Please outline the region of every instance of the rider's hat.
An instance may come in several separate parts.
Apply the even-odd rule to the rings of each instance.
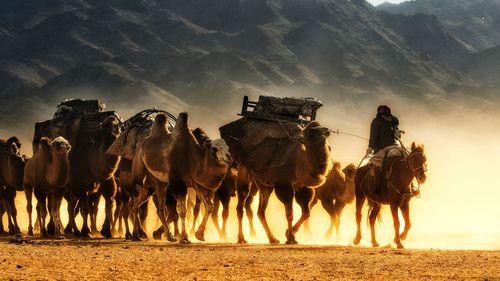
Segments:
[[[391,109],[386,105],[380,105],[377,109],[377,114],[391,115]]]

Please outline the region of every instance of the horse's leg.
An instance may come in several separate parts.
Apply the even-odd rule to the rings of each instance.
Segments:
[[[324,236],[325,239],[330,239],[333,231],[334,226],[336,225],[337,217],[334,206],[333,199],[329,198],[323,198],[325,199],[321,200],[321,204],[325,210],[326,210],[330,217],[330,225]]]
[[[361,235],[361,228],[362,210],[363,206],[366,199],[366,197],[365,196],[360,194],[356,194],[356,219],[357,229],[356,236],[353,241],[354,246],[355,245],[358,245],[360,242],[362,236]]]
[[[375,223],[378,216],[380,212],[380,204],[372,201],[371,203],[370,201],[371,209],[369,215],[369,220],[371,235],[371,242],[373,247],[379,247],[379,245],[377,241],[376,240],[375,227]]]
[[[246,244],[247,242],[244,237],[243,230],[242,222],[244,213],[243,209],[245,205],[245,201],[247,201],[248,193],[248,186],[244,187],[239,185],[237,187],[237,192],[238,200],[236,210],[237,210],[238,226],[238,244]],[[247,210],[247,214],[248,216],[248,212]]]
[[[401,240],[405,240],[409,231],[411,227],[410,212],[409,201],[407,201],[400,207],[402,212],[402,213],[405,223],[404,231],[402,232],[400,236]]]
[[[213,196],[214,198],[214,192],[210,190],[202,188],[201,186],[197,188],[197,193],[199,198],[200,198],[203,203],[205,207],[205,213],[203,217],[202,221],[198,229],[195,233],[195,237],[199,240],[201,241],[205,241],[204,235],[206,227],[207,222],[212,213],[214,209]]]
[[[216,227],[218,233],[220,238],[222,239],[222,231],[219,224],[218,216],[220,204],[220,198],[216,195],[215,197],[214,195],[213,206],[213,210],[211,214],[211,217],[215,227]]]
[[[179,242],[182,244],[190,244],[190,243],[186,229],[186,217],[187,213],[186,202],[186,194],[179,194],[174,197],[177,201],[177,212],[181,219],[181,238]]]
[[[270,243],[272,244],[276,244],[280,243],[273,235],[271,231],[267,222],[266,215],[266,211],[271,193],[273,189],[273,188],[268,187],[259,185],[259,205],[257,213],[262,225],[264,228],[268,237]],[[288,214],[288,209],[287,211],[287,216]],[[293,217],[293,212],[292,214],[292,219]],[[291,227],[288,228],[291,230]]]
[[[293,227],[293,233],[297,233],[299,229],[303,222],[307,220],[310,216],[310,204],[312,200],[314,197],[315,193],[314,189],[303,187],[303,188],[296,192],[295,193],[295,199],[301,208],[302,212],[302,214],[300,218]]]
[[[334,209],[336,216],[335,226],[336,230],[336,237],[339,238],[340,238],[340,218],[343,210],[346,204],[344,203],[339,200],[335,200]]]
[[[198,197],[197,195],[196,198],[194,207],[193,205],[192,220],[192,224],[190,232],[191,235],[195,235],[197,219],[200,211],[201,201]]]
[[[398,204],[394,204],[394,203],[390,205],[392,217],[393,217],[393,221],[395,234],[394,242],[396,243],[398,249],[404,248],[404,247],[401,242],[400,235],[399,230],[400,232],[400,223],[398,215]]]

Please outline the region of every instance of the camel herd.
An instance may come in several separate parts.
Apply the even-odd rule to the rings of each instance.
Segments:
[[[289,128],[276,130],[276,122],[245,120],[245,123],[231,124],[221,127],[221,138],[213,140],[200,128],[190,129],[187,113],[180,113],[172,127],[167,115],[158,112],[143,138],[134,145],[135,152],[130,159],[109,153],[108,149],[122,134],[123,121],[115,114],[105,117],[94,130],[90,137],[82,138],[70,133],[83,128],[82,118],[73,118],[70,125],[56,126],[45,136],[33,142],[33,157],[21,156],[19,140],[15,137],[0,141],[0,217],[7,213],[9,235],[20,234],[14,200],[17,191],[25,191],[29,218],[28,235],[34,235],[34,226],[39,229],[40,236],[62,238],[66,235],[89,237],[99,234],[107,238],[121,235],[124,226],[126,239],[137,240],[148,238],[143,226],[148,215],[146,204],[150,199],[154,202],[161,225],[153,234],[154,239],[164,238],[172,242],[189,243],[187,213],[193,211],[191,232],[197,240],[204,241],[207,222],[211,217],[221,238],[225,239],[227,235],[226,225],[231,197],[237,197],[238,243],[246,243],[242,223],[245,212],[249,222],[251,235],[254,235],[252,202],[257,193],[259,202],[257,215],[265,230],[270,243],[279,243],[271,231],[265,215],[271,193],[274,192],[285,208],[287,225],[286,244],[296,244],[295,234],[303,223],[308,230],[307,222],[312,207],[319,201],[331,218],[331,224],[325,236],[331,236],[334,228],[338,233],[341,213],[345,205],[355,201],[356,166],[350,164],[342,169],[340,163],[331,161],[331,148],[327,141],[331,131],[315,120],[304,126],[288,124]],[[255,160],[267,153],[268,147],[286,147],[286,153],[280,153],[281,159],[270,161],[265,165]],[[99,232],[96,223],[99,202],[102,197],[105,201],[105,220]],[[61,201],[68,201],[68,224],[64,226],[60,217]],[[293,200],[301,207],[302,216],[294,223],[293,211]],[[35,222],[32,221],[32,200],[33,192],[37,200]],[[201,223],[196,225],[201,203],[206,207]],[[80,214],[84,222],[79,226],[74,219]],[[189,204],[189,194],[195,195],[195,204]],[[222,225],[219,224],[219,209],[222,205]],[[6,232],[0,218],[0,233]]]

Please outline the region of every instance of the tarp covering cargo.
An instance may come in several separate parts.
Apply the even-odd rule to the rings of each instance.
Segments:
[[[300,143],[303,127],[296,123],[259,120],[243,117],[220,128],[221,137],[223,138],[231,149],[232,155],[237,161],[243,164],[248,168],[255,171],[259,171],[265,168],[271,168],[283,166],[290,157],[292,153]],[[241,153],[235,153],[236,150]]]
[[[176,119],[173,115],[168,112],[156,109],[148,109],[138,113],[124,122],[122,133],[120,135],[116,140],[109,148],[106,153],[109,154],[123,157],[127,159],[132,160],[135,153],[136,149],[145,138],[150,134],[150,130],[156,116],[160,113],[166,114],[168,118],[169,129],[172,130],[175,125]]]
[[[33,141],[33,148],[36,149],[38,143],[42,137],[48,137],[53,138],[62,136],[68,140],[72,146],[75,146],[78,138],[98,138],[100,123],[109,116],[115,116],[120,120],[122,119],[113,111],[104,111],[105,105],[101,102],[97,100],[89,100],[73,99],[58,104],[56,111],[52,119],[36,123]]]

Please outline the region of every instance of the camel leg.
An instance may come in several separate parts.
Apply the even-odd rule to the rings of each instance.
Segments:
[[[325,199],[321,200],[321,204],[325,210],[326,210],[330,217],[330,225],[327,231],[324,236],[325,239],[330,239],[335,225],[337,220],[337,214],[336,216],[333,200],[330,198]]]
[[[135,241],[140,241],[142,240],[140,236],[139,228],[142,228],[141,223],[139,212],[140,206],[146,202],[148,198],[148,192],[146,188],[139,186],[137,187],[139,193],[133,197],[133,201],[131,210],[131,214],[133,219],[133,224],[134,228],[131,239]]]
[[[48,207],[49,221],[47,225],[47,227],[48,235],[53,236],[55,235],[55,230],[56,228],[53,216],[52,208],[53,204],[53,197],[52,192],[50,192],[47,197],[48,205],[47,203]]]
[[[121,193],[120,196],[115,196],[115,208],[113,216],[113,220],[111,226],[111,230],[112,236],[121,236],[123,232],[122,225],[122,216],[124,203],[123,202],[123,198],[121,198]],[[118,226],[118,231],[116,228],[117,224]]]
[[[294,191],[292,187],[287,185],[275,187],[276,197],[284,204],[287,223],[286,237],[287,239],[286,244],[297,244],[294,233],[293,228],[293,203]]]
[[[129,199],[129,201],[124,203],[124,207],[122,215],[123,216],[123,220],[125,227],[125,239],[128,240],[132,239],[132,233],[131,235],[129,224],[130,212],[132,208],[133,201]]]
[[[64,231],[66,235],[67,234],[72,234],[75,236],[80,236],[81,234],[76,224],[75,217],[76,219],[77,210],[78,212],[77,206],[79,203],[79,199],[71,195],[70,195],[68,196],[67,197],[67,201],[68,207],[67,205],[68,217],[68,223]]]
[[[353,241],[354,245],[358,245],[360,242],[362,236],[361,235],[361,227],[362,213],[362,209],[366,198],[365,196],[360,194],[356,194],[356,219],[357,229],[356,236]]]
[[[99,211],[99,204],[101,197],[101,196],[100,192],[97,192],[90,195],[89,196],[89,203],[90,203],[89,207],[90,227],[91,232],[93,236],[98,234],[99,232],[97,229],[97,215]]]
[[[112,237],[111,228],[111,223],[113,220],[113,216],[114,198],[116,194],[117,188],[115,178],[111,176],[111,178],[101,183],[100,188],[100,192],[105,200],[105,219],[101,229],[100,233],[103,237],[110,238]],[[99,202],[95,201],[95,209],[97,211],[98,203]],[[97,212],[95,211],[95,216],[97,216]],[[99,193],[98,195],[96,196],[100,197]]]
[[[20,230],[17,219],[17,211],[15,203],[16,189],[11,189],[13,190],[10,190],[8,195],[7,198],[8,202],[7,200],[8,207],[10,211],[9,212],[12,220],[13,226],[13,230],[11,235],[16,235],[21,233]]]
[[[242,189],[240,191],[240,186],[238,186],[238,193],[237,191],[238,200],[236,210],[237,208],[238,226],[238,244],[246,244],[247,242],[244,237],[242,223],[244,211],[243,209],[248,195],[248,190]]]
[[[227,197],[227,199],[221,200],[222,206],[223,206],[222,215],[223,222],[222,223],[221,238],[224,240],[228,239],[227,238],[227,233],[226,228],[227,222],[229,215],[229,209],[230,197]]]
[[[4,235],[7,234],[7,233],[4,228],[3,220],[3,216],[5,213],[5,209],[1,200],[0,201],[0,235]]]
[[[80,200],[80,212],[82,216],[83,220],[83,224],[81,230],[81,235],[84,237],[90,238],[92,236],[90,230],[88,226],[88,220],[90,209],[90,199],[86,194],[82,200]]]
[[[47,209],[46,194],[42,192],[35,194],[38,202],[37,205],[37,209],[38,217],[40,228],[40,234],[42,238],[47,238],[48,236],[46,225]]]
[[[157,208],[159,217],[162,223],[163,232],[167,238],[168,241],[172,242],[176,242],[176,240],[171,233],[167,219],[169,215],[168,214],[168,210],[166,206],[166,194],[168,185],[166,184],[161,184],[157,184],[156,192],[155,196],[158,203],[158,204]]]
[[[178,214],[181,219],[181,238],[178,243],[184,244],[188,244],[192,243],[189,240],[186,229],[186,216],[187,212],[186,203],[186,199],[187,199],[185,194],[180,194],[182,195],[176,195],[175,198],[177,201],[177,210]]]
[[[402,212],[403,217],[405,224],[404,230],[401,234],[400,236],[401,240],[405,240],[409,231],[411,227],[410,213],[409,202],[410,201],[407,201],[400,207]]]
[[[393,222],[395,234],[394,242],[396,243],[398,249],[400,249],[404,248],[404,247],[401,242],[400,233],[400,223],[398,215],[398,204],[394,204],[394,203],[390,205],[392,217],[393,217]]]
[[[293,233],[297,233],[299,229],[303,222],[307,220],[310,216],[310,204],[313,198],[315,193],[314,189],[303,187],[303,188],[296,192],[295,195],[296,202],[298,203],[301,208],[302,212],[300,219],[297,222],[293,227]]]
[[[218,196],[214,196],[213,205],[213,210],[211,214],[211,217],[215,227],[216,227],[218,233],[220,238],[223,239],[222,236],[222,230],[219,224],[218,216],[220,204],[220,198],[219,200]]]
[[[336,200],[335,202],[334,209],[336,216],[335,215],[336,219],[335,222],[336,236],[338,238],[340,238],[340,218],[343,210],[346,204],[340,201],[341,200]]]
[[[191,228],[190,233],[192,236],[195,235],[196,228],[196,224],[198,219],[199,211],[200,213],[201,200],[196,195],[195,205],[193,206],[192,219],[192,224]]]
[[[148,238],[147,233],[146,221],[148,213],[148,208],[149,194],[148,196],[145,200],[145,201],[139,208],[139,216],[141,223],[139,230],[139,235],[140,233],[141,238]]]
[[[250,231],[250,235],[252,238],[256,238],[257,237],[253,222],[253,212],[251,204],[253,203],[254,198],[255,197],[250,194],[247,198],[245,202],[245,210],[249,224]]]
[[[205,207],[205,213],[203,217],[202,221],[198,229],[195,233],[195,237],[199,240],[201,241],[205,241],[204,233],[205,233],[206,226],[207,222],[211,215],[214,209],[214,205],[213,200],[214,196],[214,192],[210,190],[204,189],[203,187],[199,186],[197,189],[197,194],[200,199],[203,203]]]
[[[377,218],[380,212],[380,204],[375,202],[370,202],[371,206],[372,206],[369,215],[369,220],[371,235],[371,242],[373,247],[379,247],[379,243],[376,241],[375,224]]]
[[[51,193],[52,200],[51,198],[51,204],[49,205],[52,218],[53,218],[54,228],[54,234],[57,238],[64,239],[64,237],[62,234],[61,224],[59,220],[60,220],[60,214],[59,216],[61,201],[62,203],[63,194],[64,190],[56,190]]]
[[[276,244],[280,243],[273,235],[271,231],[267,222],[266,215],[266,211],[269,200],[270,195],[273,189],[273,188],[262,186],[259,185],[259,204],[258,211],[257,213],[262,225],[264,228],[268,237],[270,244]]]
[[[309,219],[306,219],[303,224],[304,224],[304,230],[307,236],[310,237],[312,236],[311,233],[309,225]],[[314,198],[313,199],[310,205],[310,211],[317,203],[318,199]]]

